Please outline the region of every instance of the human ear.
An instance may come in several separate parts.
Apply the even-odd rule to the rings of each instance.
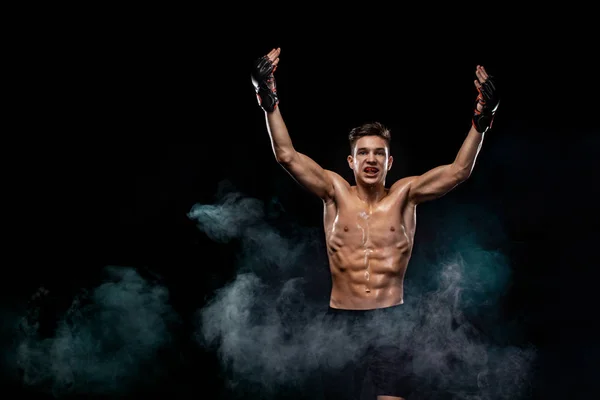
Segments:
[[[350,168],[353,169],[353,157],[350,155],[347,156],[347,161]]]

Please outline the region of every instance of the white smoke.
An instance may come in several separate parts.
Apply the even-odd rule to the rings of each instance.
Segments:
[[[238,240],[242,243],[237,275],[230,283],[216,292],[210,302],[198,312],[198,340],[202,345],[212,349],[218,354],[232,389],[259,385],[263,398],[277,398],[277,392],[286,387],[306,387],[315,383],[319,360],[327,359],[329,364],[338,365],[355,358],[362,349],[357,343],[363,342],[345,332],[332,332],[322,318],[328,304],[306,296],[307,288],[326,267],[322,255],[324,247],[314,246],[316,234],[305,230],[305,236],[288,237],[266,221],[263,203],[230,190],[213,205],[196,204],[189,215],[206,234],[221,241]],[[478,309],[493,314],[497,301],[509,279],[507,260],[498,252],[482,250],[472,233],[458,237],[454,251],[444,255],[445,261],[429,267],[426,284],[415,287],[419,281],[412,282],[411,295],[403,306],[402,321],[373,320],[365,334],[367,341],[375,333],[394,336],[397,344],[413,354],[413,367],[423,394],[452,393],[453,399],[515,399],[529,389],[529,370],[535,355],[534,348],[495,344],[470,322],[469,314]],[[319,271],[306,269],[306,263]]]

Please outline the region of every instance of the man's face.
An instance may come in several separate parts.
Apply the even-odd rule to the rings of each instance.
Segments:
[[[384,183],[387,172],[391,167],[393,159],[389,154],[386,140],[378,136],[365,136],[358,139],[353,150],[353,154],[348,156],[348,162],[351,169],[353,169],[357,183],[360,181],[366,184]]]

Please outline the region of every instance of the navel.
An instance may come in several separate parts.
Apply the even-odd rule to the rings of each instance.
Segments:
[[[395,227],[393,226],[391,226],[390,229],[390,231],[395,231]]]
[[[344,226],[344,228],[343,228],[346,233],[349,229],[348,226]]]

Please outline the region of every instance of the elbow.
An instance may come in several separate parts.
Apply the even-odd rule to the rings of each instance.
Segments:
[[[465,181],[471,176],[472,168],[468,167],[464,167],[456,166],[454,168],[454,178],[457,182],[457,184],[461,183]]]
[[[288,151],[284,152],[277,152],[275,155],[276,160],[279,164],[284,165],[290,164],[293,160],[296,154],[295,151]]]
[[[467,180],[471,175],[471,170],[465,170],[458,173],[457,178],[459,182],[463,182]]]

